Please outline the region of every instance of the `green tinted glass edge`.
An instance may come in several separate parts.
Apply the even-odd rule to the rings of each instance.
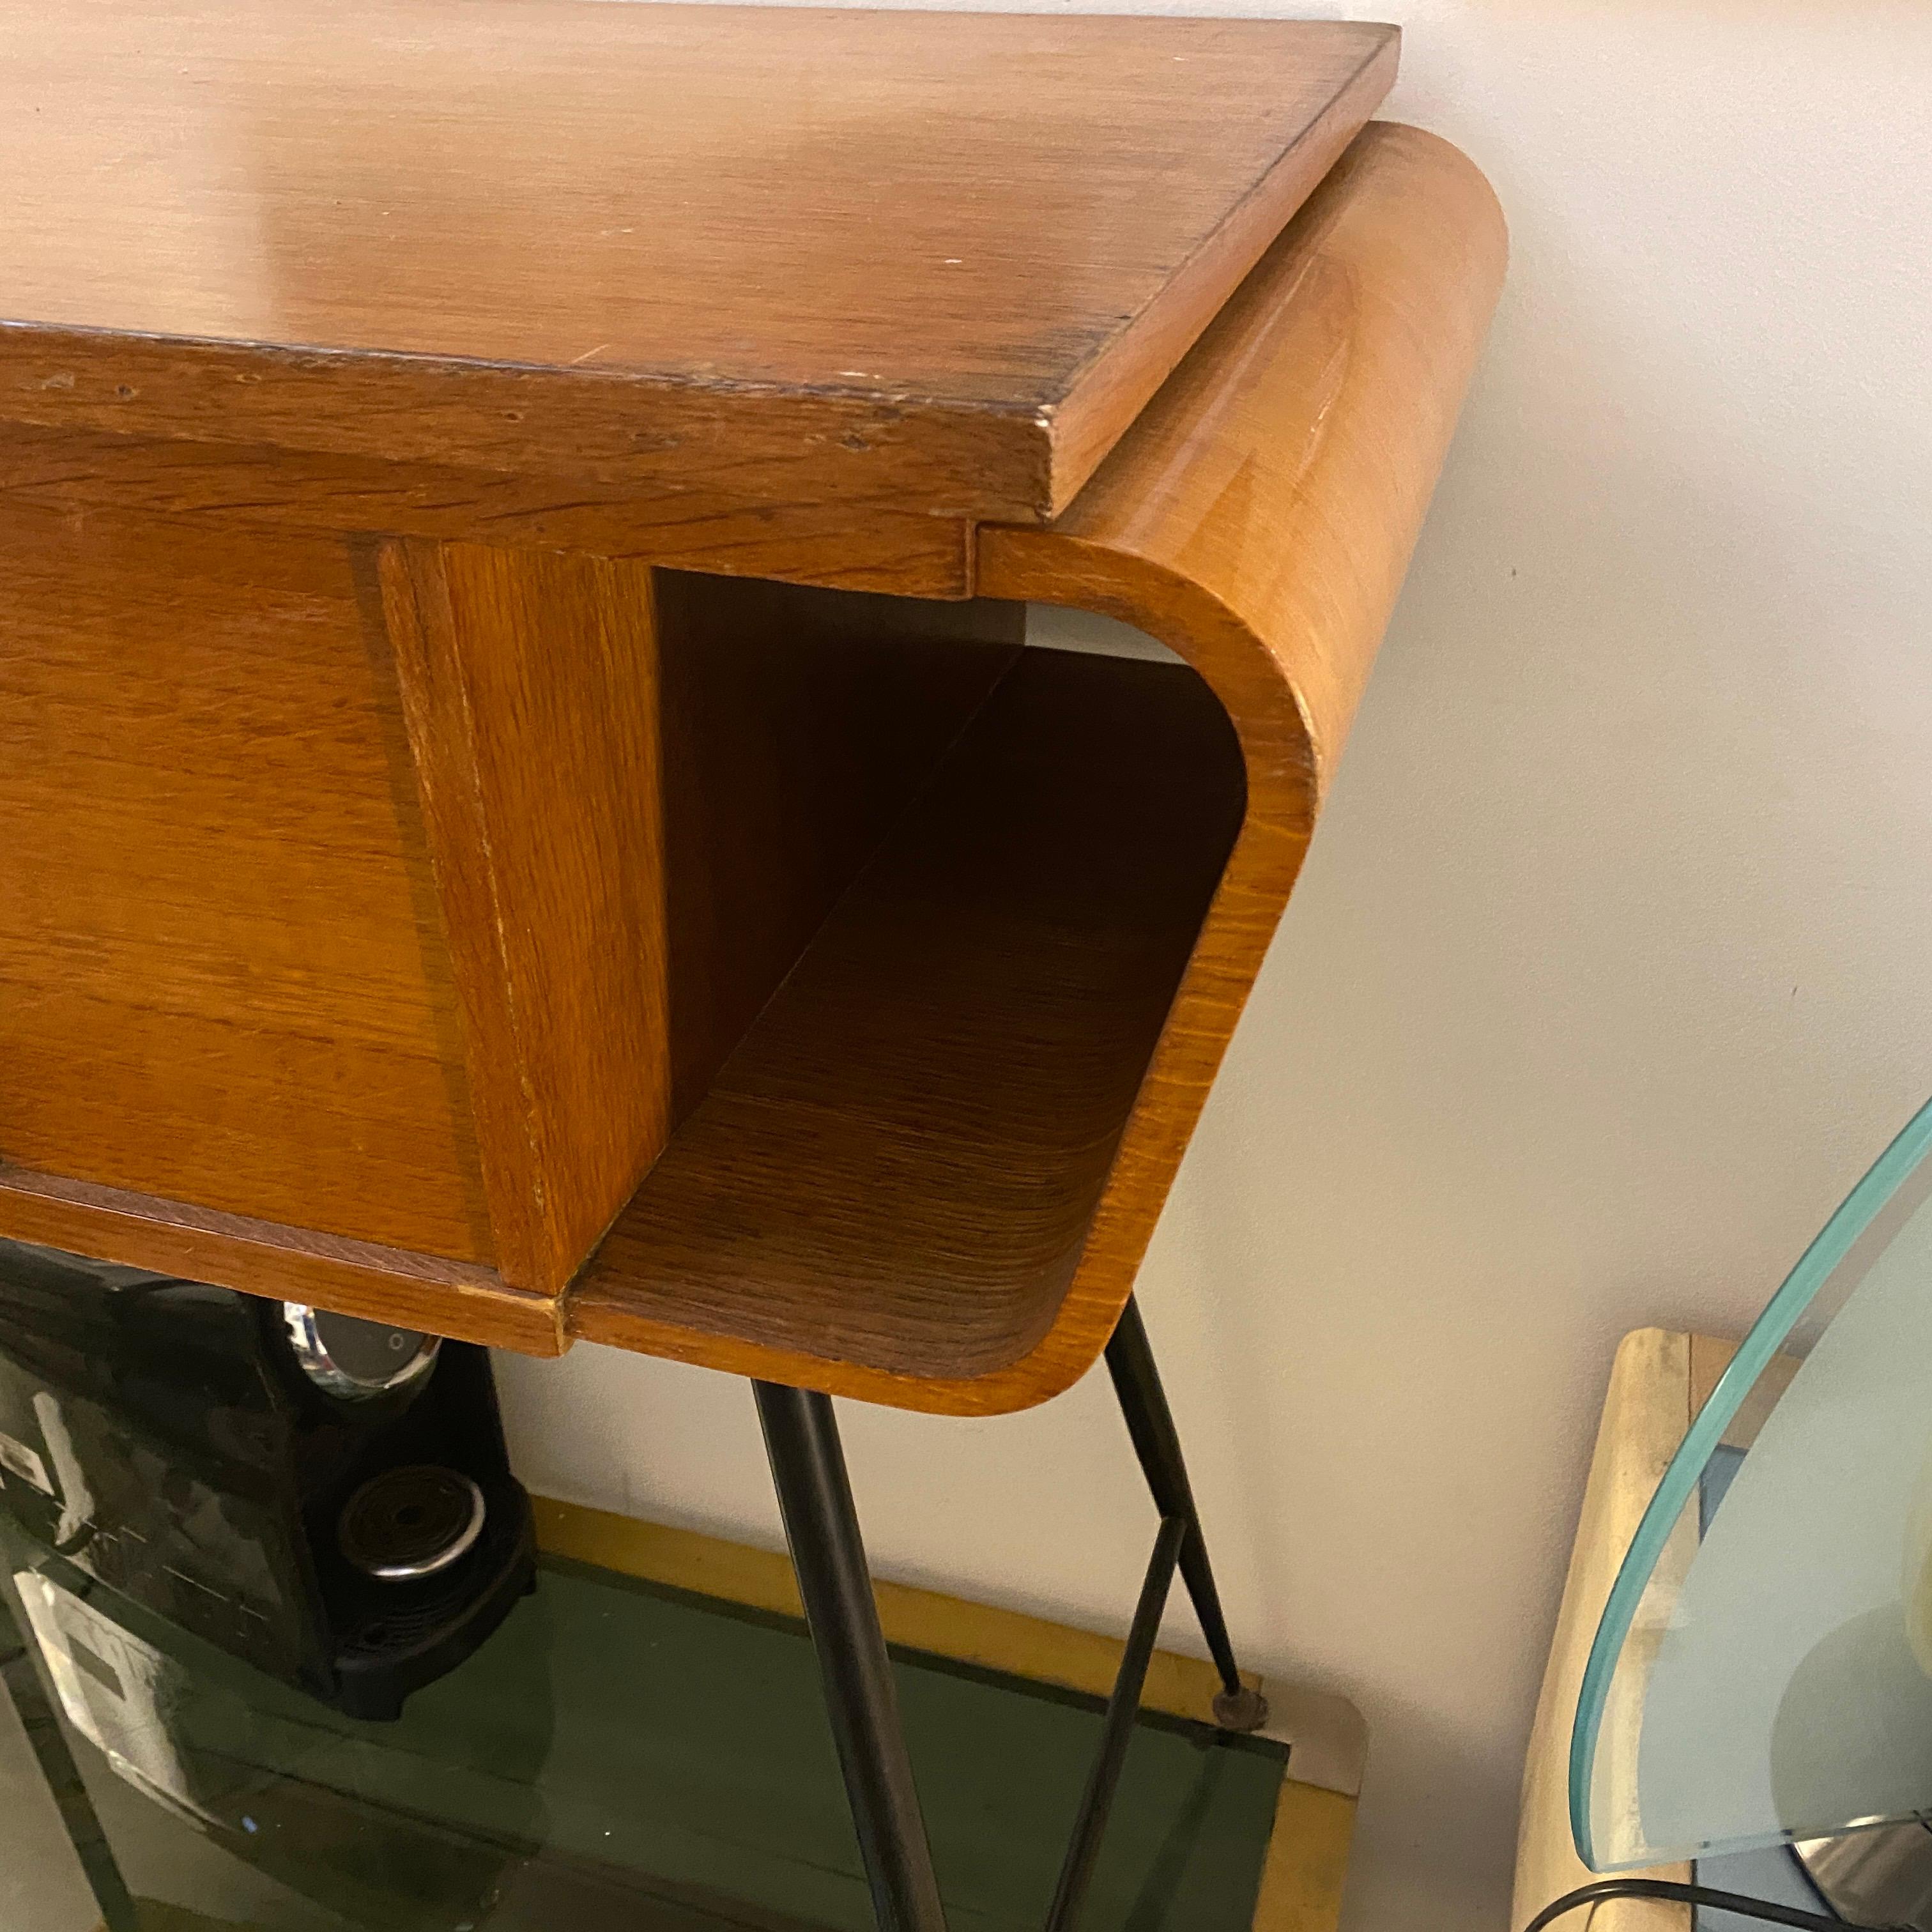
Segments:
[[[1928,1100],[1892,1142],[1827,1221],[1750,1329],[1673,1456],[1642,1516],[1609,1594],[1587,1660],[1572,1735],[1569,1766],[1569,1805],[1573,1838],[1582,1862],[1593,1871],[1605,1870],[1595,1859],[1590,1819],[1591,1782],[1604,1709],[1615,1671],[1646,1587],[1668,1538],[1692,1497],[1703,1468],[1752,1388],[1826,1282],[1886,1203],[1932,1148],[1932,1100]]]

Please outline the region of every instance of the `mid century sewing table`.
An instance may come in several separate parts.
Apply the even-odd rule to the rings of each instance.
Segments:
[[[1420,524],[1501,280],[1503,225],[1480,174],[1441,140],[1370,118],[1396,71],[1395,30],[1343,22],[830,11],[528,0],[0,2],[0,1235],[543,1355],[583,1337],[748,1375],[763,1386],[964,1414],[1018,1409],[1065,1389],[1110,1345],[1161,1204],[1298,871]],[[1172,647],[1180,665],[1022,648],[1028,602],[1122,619]],[[1197,1598],[1207,1574],[1184,1486],[1162,1500]],[[795,1471],[836,1451],[794,1412]],[[1164,1418],[1146,1359],[1141,1418]]]

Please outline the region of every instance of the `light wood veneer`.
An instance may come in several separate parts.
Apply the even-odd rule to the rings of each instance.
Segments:
[[[1526,1758],[1522,1786],[1511,1925],[1524,1925],[1552,1900],[1596,1878],[1577,1856],[1569,1819],[1568,1772],[1573,1731],[1588,1656],[1609,1594],[1648,1505],[1671,1460],[1737,1351],[1735,1341],[1648,1328],[1628,1334],[1619,1345],[1611,1372]],[[1664,1900],[1610,1900],[1580,1915],[1592,1932],[1693,1932],[1694,1908]],[[1748,1449],[1799,1365],[1798,1358],[1780,1354],[1768,1364],[1720,1438],[1726,1447]],[[1617,1708],[1614,1697],[1605,1722],[1624,1728],[1628,1748],[1636,1748],[1640,1712]],[[1688,1883],[1696,1875],[1691,1863],[1681,1862],[1627,1875]],[[1666,1551],[1660,1568],[1687,1564],[1695,1551],[1689,1544]]]

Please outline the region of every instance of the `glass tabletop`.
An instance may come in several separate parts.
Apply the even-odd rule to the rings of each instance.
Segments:
[[[1900,1133],[1830,1220],[1750,1330],[1671,1461],[1612,1588],[1588,1664],[1572,1742],[1569,1798],[1578,1850],[1593,1870],[1610,1872],[1902,1820],[1932,1810],[1932,1103]],[[1816,1336],[1800,1360],[1787,1346]]]
[[[131,1910],[97,1886],[109,1932],[710,1932],[740,1925],[768,1932],[869,1932],[872,1918],[808,1640],[797,1623],[554,1558],[542,1561],[536,1590],[466,1664],[412,1697],[398,1723],[348,1720],[92,1586],[14,1532],[0,1528],[8,1599],[44,1668],[34,1672],[80,1793],[66,1808],[77,1844],[95,1822]],[[1042,1921],[1101,1724],[1100,1700],[916,1652],[896,1657],[899,1696],[952,1925],[1030,1932]],[[1087,1922],[1157,1932],[1247,1932],[1286,1762],[1284,1747],[1146,1713],[1130,1751]],[[20,1822],[0,1817],[0,1865]]]

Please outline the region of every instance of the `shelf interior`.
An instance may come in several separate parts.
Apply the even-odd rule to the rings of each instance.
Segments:
[[[1170,664],[1028,649],[1018,658],[819,930],[650,1172],[572,1291],[571,1326],[582,1337],[622,1342],[642,1324],[734,1339],[922,1378],[970,1378],[1015,1362],[1045,1333],[1064,1297],[1118,1142],[1240,822],[1245,794],[1238,748],[1225,712],[1192,670]]]

